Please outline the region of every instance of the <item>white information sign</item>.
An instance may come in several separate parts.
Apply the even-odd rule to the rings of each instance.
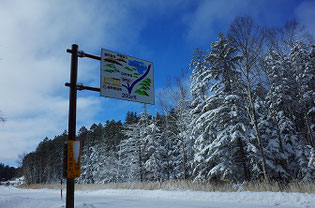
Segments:
[[[110,50],[102,49],[101,54],[100,82],[101,96],[133,101],[151,104],[154,104],[155,100],[154,91],[153,66],[153,62],[146,61],[133,57],[121,54]]]

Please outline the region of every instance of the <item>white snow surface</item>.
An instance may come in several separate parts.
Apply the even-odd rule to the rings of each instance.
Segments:
[[[268,208],[272,207],[283,208],[295,208],[299,207],[308,208],[315,208],[315,194],[270,192],[209,192],[187,191],[142,190],[119,190],[108,189],[104,190],[91,191],[81,190],[75,192],[75,208],[152,208],[229,208]],[[0,208],[65,208],[65,198],[61,199],[60,190],[36,189],[38,190],[23,189],[19,189],[12,187],[8,187],[0,186]]]

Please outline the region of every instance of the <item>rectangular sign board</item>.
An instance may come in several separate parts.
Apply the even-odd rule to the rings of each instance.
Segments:
[[[154,91],[153,67],[153,63],[148,61],[143,60],[133,57],[126,55],[121,54],[110,50],[102,49],[101,52],[100,81],[101,96],[114,98],[138,102],[150,104],[154,104],[155,100]]]
[[[81,159],[80,152],[80,141],[68,140],[67,147],[67,178],[76,178],[80,177],[80,163]]]

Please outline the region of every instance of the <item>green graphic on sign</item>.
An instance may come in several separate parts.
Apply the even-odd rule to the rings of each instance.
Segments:
[[[106,49],[102,49],[101,70],[101,96],[109,97],[139,102],[151,104],[154,104],[153,72],[153,66],[152,62],[145,61],[137,58],[117,53]]]

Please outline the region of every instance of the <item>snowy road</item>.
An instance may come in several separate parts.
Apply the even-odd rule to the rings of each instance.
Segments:
[[[215,208],[267,208],[273,207],[282,208],[295,208],[300,207],[311,208],[315,208],[315,194],[282,193],[260,192],[234,192],[230,193],[226,192],[204,192],[182,191],[168,191],[156,190],[152,191],[140,190],[101,190],[97,191],[77,191],[75,194],[75,208],[82,208],[150,208]],[[17,189],[9,187],[0,187],[0,208],[64,208],[64,203],[60,197],[60,191],[44,189],[36,190]]]

